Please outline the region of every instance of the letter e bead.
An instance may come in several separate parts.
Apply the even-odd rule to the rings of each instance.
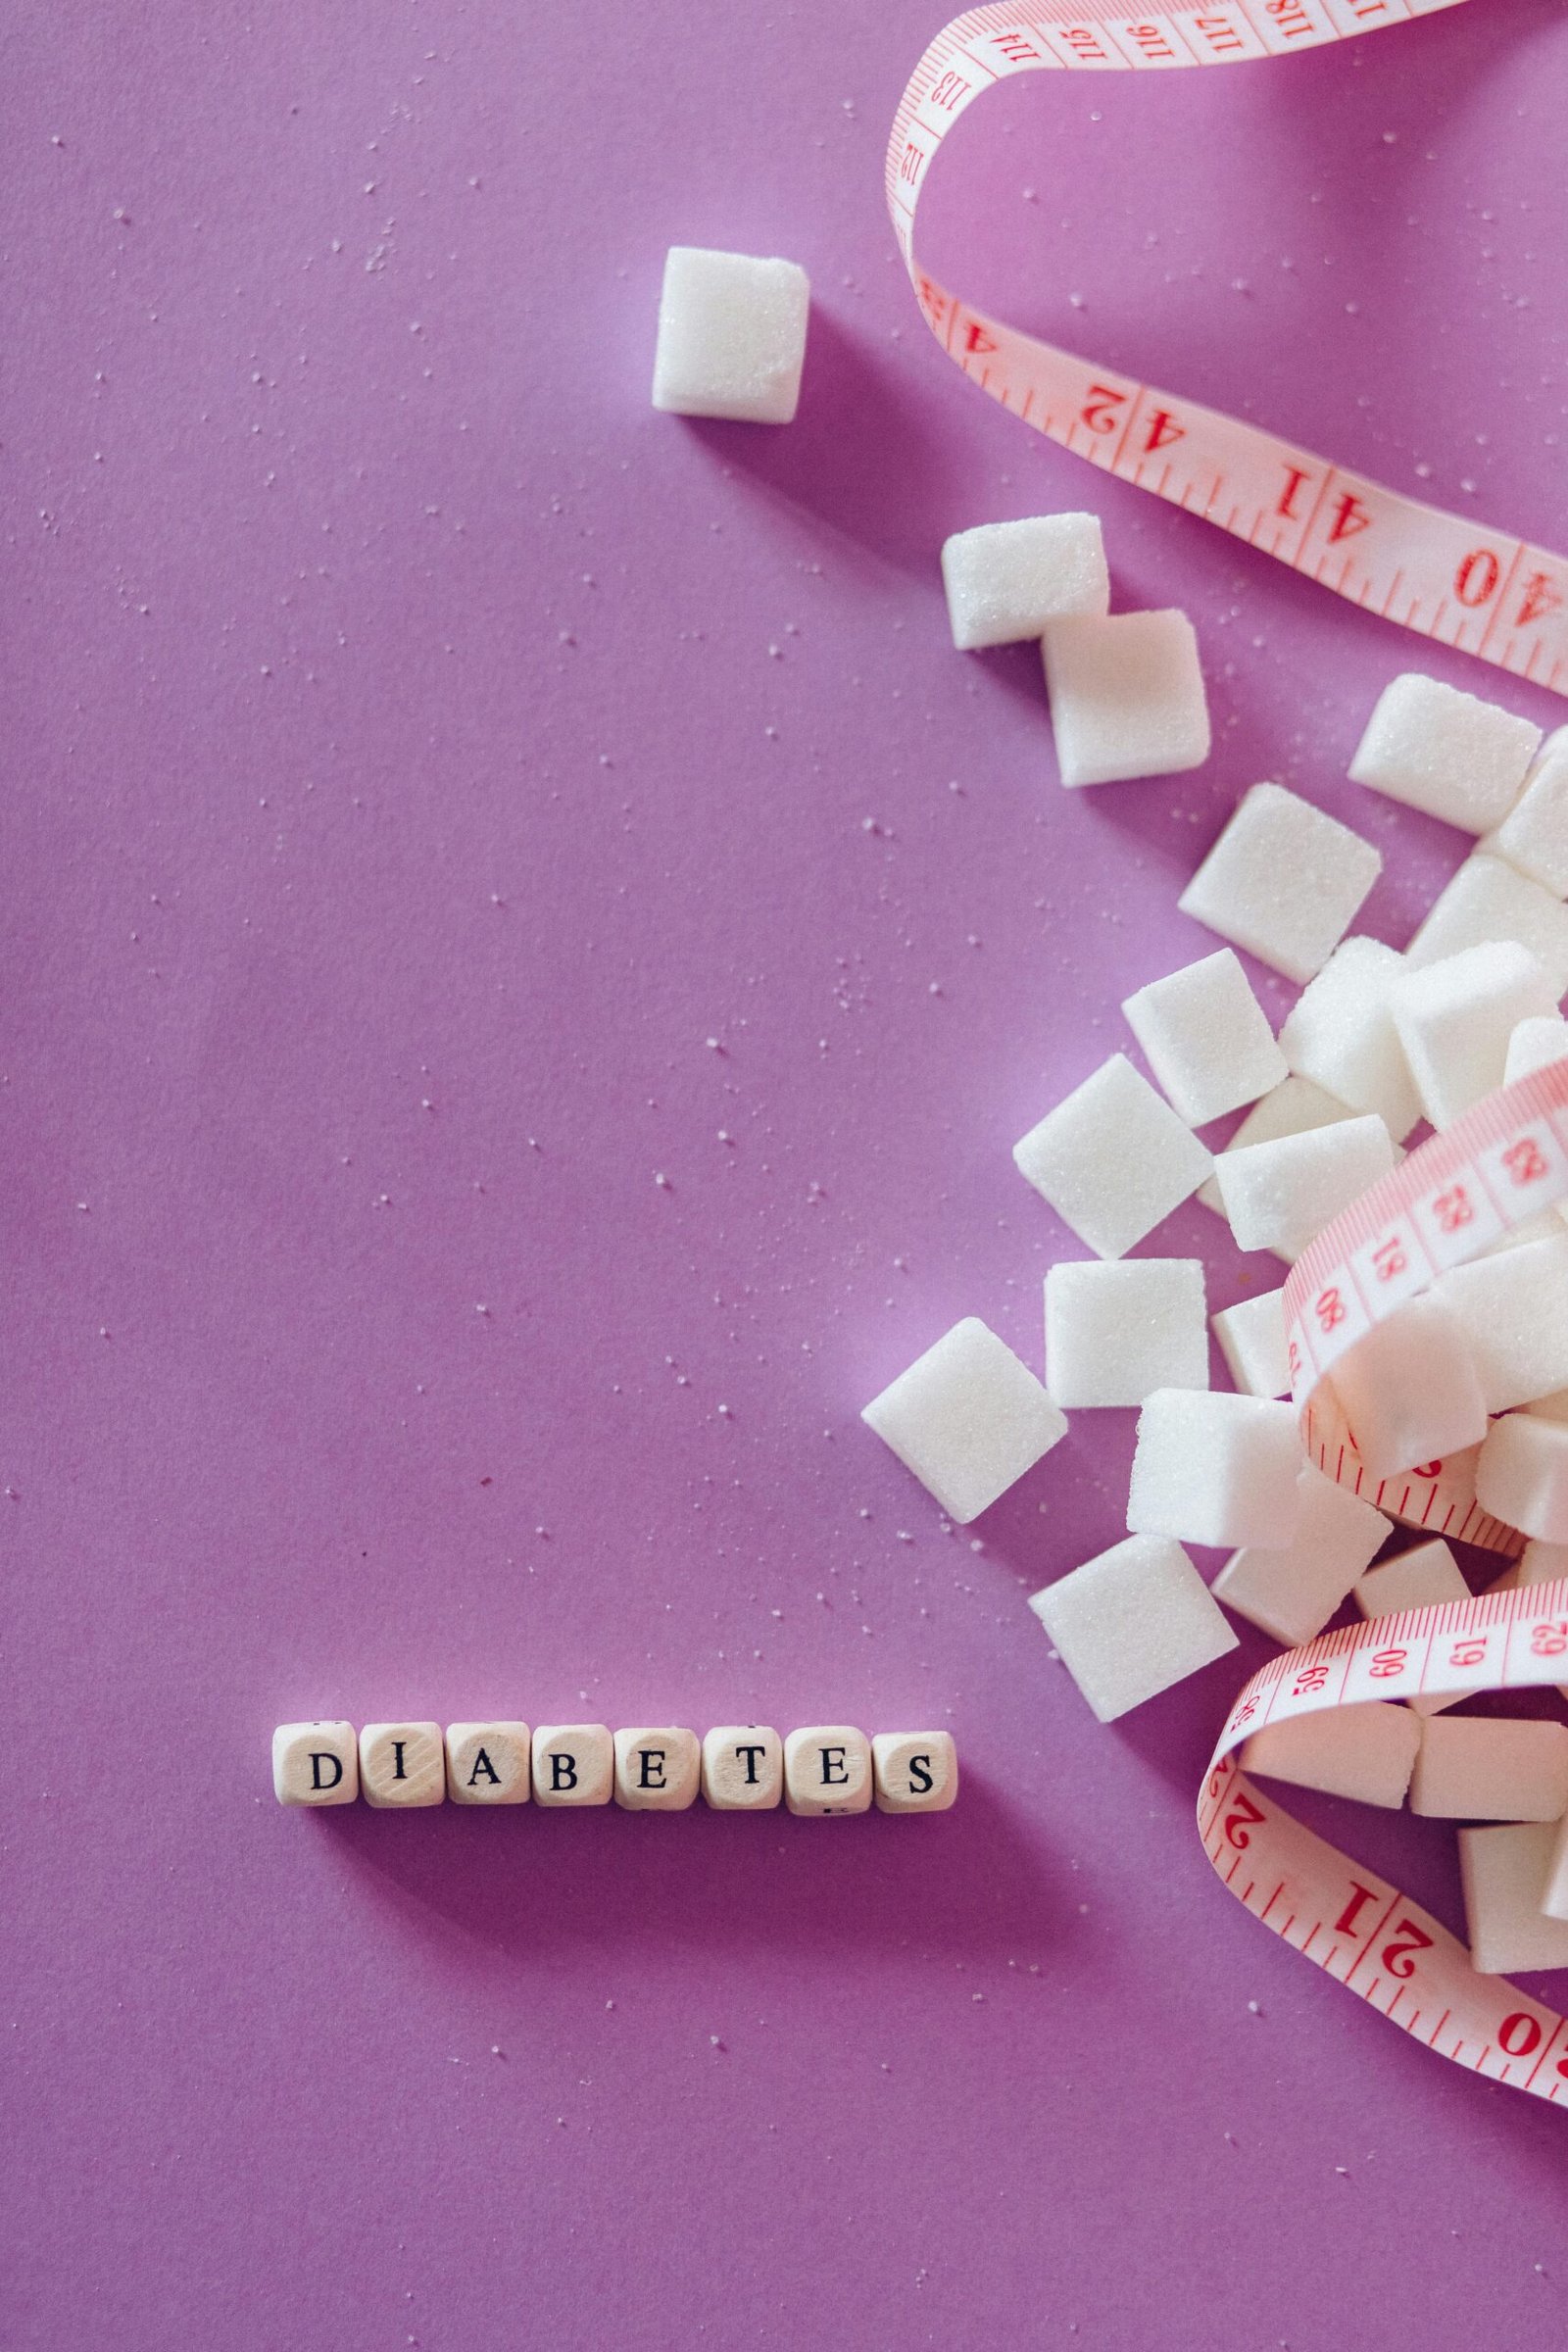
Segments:
[[[784,1771],[786,1801],[791,1813],[817,1817],[864,1813],[871,1805],[873,1778],[870,1746],[864,1733],[851,1726],[821,1726],[799,1729],[788,1735],[784,1744]]]

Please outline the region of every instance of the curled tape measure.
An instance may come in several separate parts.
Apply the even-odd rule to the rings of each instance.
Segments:
[[[1216,412],[1097,367],[977,313],[920,270],[912,248],[914,213],[932,162],[953,122],[988,88],[1016,74],[1041,71],[1166,70],[1283,55],[1436,13],[1462,0],[1220,0],[1134,15],[1109,0],[1023,0],[968,10],[937,35],[914,70],[895,117],[886,163],[886,193],[896,234],[925,318],[948,354],[975,383],[1028,423],[1112,473],[1206,518],[1365,609],[1544,686],[1568,694],[1568,560],[1408,498]]]
[[[1452,2061],[1548,2099],[1568,2098],[1568,2020],[1528,1999],[1504,1979],[1476,1973],[1464,1946],[1425,1911],[1282,1812],[1241,1773],[1234,1752],[1255,1730],[1327,1707],[1412,1696],[1560,1685],[1568,1652],[1568,1580],[1394,1615],[1335,1632],[1270,1661],[1244,1689],[1224,1727],[1197,1808],[1200,1833],[1214,1869],[1253,1915],[1391,2020]],[[1371,1480],[1332,1396],[1331,1369],[1365,1334],[1448,1268],[1476,1255],[1511,1229],[1568,1196],[1568,1063],[1555,1063],[1495,1094],[1384,1178],[1310,1247],[1287,1278],[1285,1308],[1296,1401],[1307,1446],[1328,1476],[1400,1518],[1499,1551],[1518,1552],[1522,1539],[1478,1511],[1468,1465],[1434,1463],[1405,1480]]]

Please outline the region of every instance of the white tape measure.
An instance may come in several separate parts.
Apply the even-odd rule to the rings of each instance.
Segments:
[[[1394,1615],[1330,1634],[1270,1661],[1245,1688],[1224,1726],[1198,1807],[1199,1829],[1213,1867],[1255,1917],[1396,2023],[1450,2060],[1549,2099],[1568,2098],[1568,2021],[1520,1994],[1505,1979],[1477,1974],[1463,1945],[1421,1908],[1296,1823],[1241,1774],[1233,1751],[1257,1729],[1327,1707],[1412,1696],[1560,1685],[1568,1652],[1568,1581]],[[1518,1551],[1520,1537],[1478,1512],[1469,1470],[1439,1462],[1396,1482],[1372,1482],[1324,1385],[1335,1361],[1432,1280],[1568,1195],[1568,1063],[1556,1063],[1499,1091],[1386,1177],[1310,1247],[1289,1275],[1284,1298],[1296,1400],[1312,1454],[1331,1477],[1403,1519],[1499,1550]]]
[[[1076,358],[974,311],[920,270],[911,243],[916,207],[932,161],[954,122],[988,88],[1016,74],[1041,71],[1166,70],[1283,55],[1436,13],[1462,0],[1219,0],[1133,15],[1110,0],[1027,0],[970,9],[940,32],[915,67],[896,114],[887,156],[885,188],[896,234],[928,324],[968,377],[1028,423],[1110,472],[1206,518],[1365,609],[1544,687],[1568,694],[1568,560],[1394,492],[1253,427]]]

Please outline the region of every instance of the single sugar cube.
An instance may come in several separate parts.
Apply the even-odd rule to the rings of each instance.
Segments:
[[[1237,1245],[1244,1250],[1270,1249],[1296,1258],[1329,1224],[1395,1165],[1392,1142],[1381,1117],[1363,1115],[1327,1127],[1225,1152],[1216,1162],[1216,1179]]]
[[[1528,950],[1538,959],[1551,984],[1554,1001],[1568,990],[1568,908],[1539,884],[1519,874],[1501,860],[1479,852],[1464,862],[1435,902],[1406,951],[1406,962],[1413,966],[1432,963],[1484,944],[1510,941]]]
[[[1283,1288],[1245,1298],[1212,1316],[1211,1325],[1236,1388],[1242,1393],[1270,1399],[1288,1396],[1292,1386],[1285,1327]]]
[[[1137,1534],[1087,1562],[1031,1597],[1029,1603],[1099,1721],[1111,1722],[1235,1648],[1239,1641],[1179,1543]]]
[[[1557,1822],[1568,1809],[1568,1727],[1547,1720],[1511,1720],[1467,1717],[1426,1722],[1409,1792],[1411,1812],[1428,1817],[1501,1822]]]
[[[344,1721],[324,1720],[279,1725],[274,1732],[272,1745],[273,1784],[276,1799],[281,1805],[319,1807],[353,1803],[359,1796],[358,1740],[354,1725]]]
[[[1439,1279],[1434,1291],[1460,1327],[1488,1412],[1496,1414],[1548,1396],[1568,1384],[1568,1236],[1559,1235],[1455,1267]]]
[[[1063,1263],[1051,1269],[1045,1277],[1046,1370],[1053,1396],[1065,1408],[1140,1406],[1153,1388],[1207,1388],[1208,1370],[1203,1265],[1200,1260],[1131,1259],[1111,1262]]]
[[[1109,582],[1100,520],[1095,514],[1068,513],[978,526],[949,537],[943,545],[941,563],[954,643],[958,650],[975,650],[1041,636],[1049,620],[1067,614],[1104,615],[1109,608]]]
[[[1352,1595],[1362,1617],[1370,1622],[1468,1599],[1470,1591],[1447,1544],[1438,1538],[1414,1545],[1360,1577]],[[1455,1704],[1468,1693],[1461,1690],[1445,1695],[1422,1694],[1408,1699],[1407,1706],[1416,1715],[1423,1718],[1435,1715]]]
[[[1041,638],[1060,782],[1070,788],[1184,771],[1201,764],[1210,751],[1210,726],[1196,636],[1185,613],[1173,610],[1117,614],[1071,614],[1048,620]]]
[[[1516,942],[1477,945],[1424,967],[1407,969],[1394,982],[1392,1012],[1426,1116],[1440,1129],[1450,1125],[1503,1082],[1508,1041],[1521,1019],[1551,1014],[1557,1007],[1552,986],[1539,961]]]
[[[978,1316],[958,1322],[862,1410],[862,1418],[928,1490],[955,1522],[966,1525],[985,1510],[1066,1435],[1066,1418],[1031,1371]]]
[[[956,1800],[958,1773],[954,1737],[946,1732],[876,1734],[871,1740],[875,1807],[881,1812],[898,1814],[928,1813],[949,1810]]]
[[[1485,845],[1522,874],[1540,884],[1559,900],[1568,898],[1568,742],[1547,739],[1518,800]]]
[[[1292,1075],[1266,1094],[1238,1125],[1224,1149],[1230,1151],[1338,1123],[1356,1115],[1311,1081]],[[1225,1213],[1216,1176],[1211,1175],[1200,1189],[1197,1198],[1217,1215]]]
[[[1504,1083],[1511,1084],[1568,1056],[1568,1022],[1558,1013],[1547,1015],[1533,1015],[1518,1023],[1509,1035],[1504,1067]]]
[[[1348,827],[1276,783],[1264,781],[1250,789],[1179,901],[1181,910],[1296,983],[1304,983],[1322,968],[1355,917],[1382,869],[1381,853]]]
[[[1392,1014],[1394,983],[1405,967],[1402,956],[1379,941],[1358,937],[1345,940],[1302,993],[1281,1029],[1278,1044],[1292,1072],[1312,1080],[1330,1096],[1358,1112],[1381,1115],[1395,1142],[1401,1142],[1424,1114]]]
[[[1265,1727],[1248,1740],[1241,1752],[1242,1769],[1366,1804],[1395,1809],[1402,1805],[1419,1750],[1421,1726],[1404,1708],[1377,1700],[1318,1710]]]
[[[1481,1443],[1488,1426],[1487,1405],[1463,1322],[1436,1292],[1420,1295],[1369,1329],[1334,1366],[1333,1385],[1361,1459],[1374,1479],[1389,1479],[1426,1463],[1443,1460]]]
[[[1476,1467],[1476,1494],[1483,1507],[1504,1523],[1530,1536],[1555,1544],[1568,1542],[1568,1426],[1522,1413],[1510,1413],[1494,1421],[1481,1448]]]
[[[809,277],[796,263],[675,245],[668,250],[662,288],[652,398],[655,409],[691,416],[778,424],[790,422],[796,415],[806,344],[809,299]]]
[[[1391,1520],[1308,1463],[1299,1472],[1300,1512],[1292,1541],[1278,1548],[1244,1547],[1233,1554],[1210,1588],[1216,1598],[1290,1648],[1310,1641],[1327,1625],[1393,1530]]]
[[[1482,1974],[1502,1975],[1568,1967],[1568,1921],[1546,1916],[1542,1907],[1551,1879],[1554,1897],[1557,1886],[1552,1869],[1559,1835],[1557,1824],[1525,1824],[1459,1831],[1460,1866],[1472,1966]]]
[[[1122,1003],[1122,1011],[1157,1082],[1183,1120],[1197,1127],[1262,1097],[1289,1075],[1286,1060],[1235,953],[1227,948],[1144,987]]]
[[[1084,1244],[1102,1258],[1120,1258],[1187,1199],[1212,1170],[1212,1157],[1125,1055],[1115,1054],[1106,1061],[1013,1147],[1013,1158],[1019,1170]]]
[[[1543,736],[1540,727],[1498,707],[1423,674],[1408,672],[1396,678],[1380,696],[1348,770],[1351,779],[1472,833],[1481,835],[1501,822],[1518,796]]]
[[[1303,1507],[1299,1479],[1303,1456],[1294,1410],[1286,1403],[1225,1394],[1167,1389],[1151,1394],[1140,1414],[1127,1515],[1128,1530],[1216,1547],[1285,1545],[1293,1540]]]

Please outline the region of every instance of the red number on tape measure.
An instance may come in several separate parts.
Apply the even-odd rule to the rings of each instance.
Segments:
[[[1499,2045],[1507,2055],[1514,2057],[1530,2056],[1540,2045],[1543,2038],[1543,2029],[1539,2021],[1527,2013],[1515,2012],[1505,2019],[1499,2028],[1497,2037]]]
[[[1393,1939],[1382,1948],[1382,1964],[1390,1975],[1408,1980],[1414,1973],[1416,1952],[1433,1947],[1434,1938],[1407,1916],[1396,1924]]]
[[[1234,1810],[1227,1815],[1224,1825],[1224,1835],[1228,1843],[1238,1850],[1245,1850],[1250,1844],[1250,1829],[1264,1823],[1266,1816],[1244,1791],[1238,1791]]]
[[[1542,1180],[1547,1173],[1547,1164],[1536,1139],[1527,1136],[1504,1150],[1500,1156],[1502,1163],[1508,1170],[1512,1182],[1517,1186],[1523,1186]]]
[[[1376,1679],[1387,1679],[1397,1675],[1403,1671],[1409,1653],[1404,1647],[1391,1647],[1377,1651],[1368,1668],[1369,1677]]]

